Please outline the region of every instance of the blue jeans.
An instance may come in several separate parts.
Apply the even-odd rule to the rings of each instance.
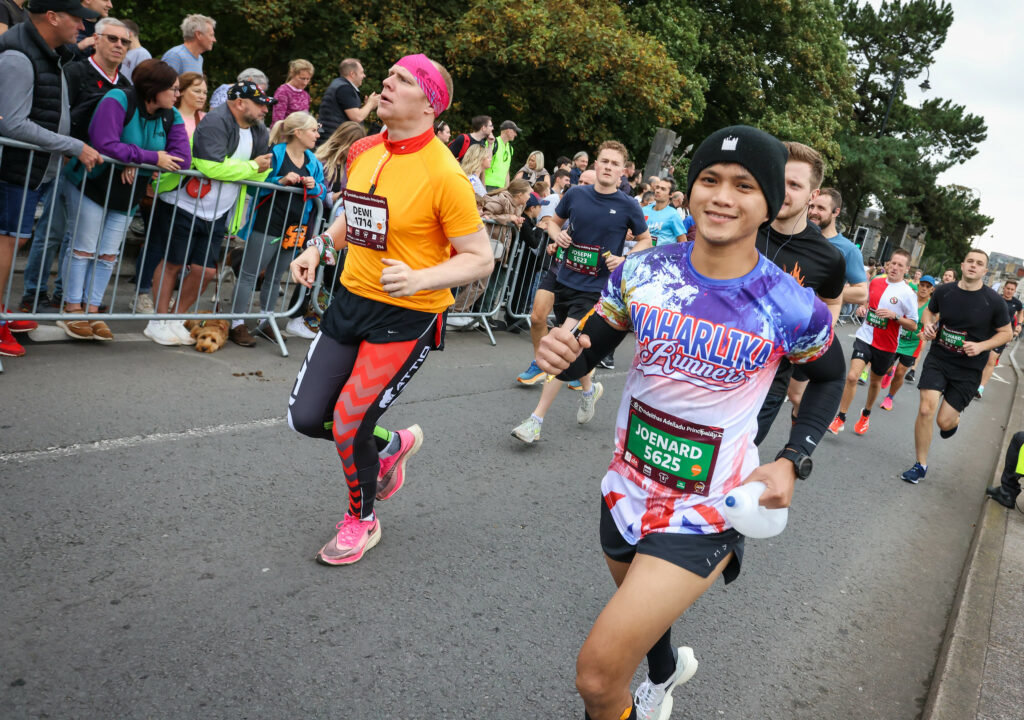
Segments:
[[[127,213],[110,210],[105,212],[103,207],[82,194],[77,188],[69,187],[67,191],[68,203],[68,219],[75,225],[68,233],[71,238],[71,250],[65,261],[64,275],[67,286],[65,290],[65,303],[84,303],[87,293],[89,305],[100,306],[131,219]],[[114,260],[102,258],[104,256],[114,256]]]
[[[47,189],[43,197],[43,212],[35,227],[24,273],[24,296],[35,299],[37,292],[45,294],[48,286],[50,271],[59,248],[58,267],[58,274],[54,284],[54,295],[61,295],[63,286],[61,273],[71,238],[66,234],[67,208],[66,188],[71,184],[60,174]]]

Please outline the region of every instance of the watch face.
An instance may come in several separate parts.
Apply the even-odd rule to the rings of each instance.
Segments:
[[[796,463],[797,476],[802,479],[806,479],[812,471],[813,465],[812,461],[809,457],[803,456]]]

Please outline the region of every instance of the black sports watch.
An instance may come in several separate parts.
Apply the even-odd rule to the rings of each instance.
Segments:
[[[791,462],[795,467],[797,478],[802,480],[807,478],[811,474],[813,467],[813,463],[810,457],[792,448],[786,447],[777,454],[775,460],[785,459]]]

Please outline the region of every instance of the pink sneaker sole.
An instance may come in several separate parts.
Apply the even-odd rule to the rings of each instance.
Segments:
[[[363,547],[357,554],[341,558],[335,558],[324,555],[324,550],[334,542],[332,541],[326,544],[317,554],[316,561],[324,565],[331,566],[340,566],[353,564],[361,560],[368,550],[376,546],[381,540],[382,534],[379,522],[377,522],[376,530],[369,533],[366,544]]]
[[[418,424],[414,424],[407,429],[398,431],[403,447],[394,455],[381,462],[376,500],[384,501],[390,498],[404,485],[405,467],[406,461],[420,449],[424,438],[422,430]],[[405,446],[409,441],[411,435],[411,445]]]

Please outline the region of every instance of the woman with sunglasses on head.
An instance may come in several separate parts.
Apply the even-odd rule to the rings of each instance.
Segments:
[[[304,228],[309,219],[314,197],[320,197],[326,206],[328,195],[323,166],[313,151],[320,134],[320,126],[315,118],[307,112],[296,112],[273,125],[270,136],[271,152],[271,172],[265,182],[303,189],[302,195],[261,190],[255,199],[255,210],[238,235],[247,240],[232,306],[232,313],[252,312],[252,299],[257,277],[266,269],[261,294],[261,309],[273,310],[277,302],[280,279],[287,269],[296,252],[302,250],[305,239]],[[229,338],[243,347],[253,347],[255,340],[242,320],[233,320]]]
[[[66,171],[68,208],[68,217],[77,219],[71,231],[71,250],[63,266],[65,309],[70,313],[97,312],[122,247],[128,226],[148,185],[150,171],[106,163],[86,173],[81,163],[71,161]],[[166,171],[174,171],[191,165],[191,152],[181,115],[173,106],[179,90],[177,73],[163,61],[151,59],[140,64],[133,74],[134,88],[110,90],[99,102],[89,127],[89,143],[101,153],[119,162],[155,165]],[[84,319],[58,322],[71,338],[113,340],[114,336],[104,321]]]

